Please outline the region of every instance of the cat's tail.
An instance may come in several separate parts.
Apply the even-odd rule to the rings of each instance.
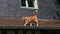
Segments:
[[[35,16],[38,16],[38,10],[35,10]]]

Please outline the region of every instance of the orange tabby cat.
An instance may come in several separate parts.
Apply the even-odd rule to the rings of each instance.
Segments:
[[[24,26],[25,26],[31,21],[37,22],[36,23],[37,25],[35,26],[38,26],[38,22],[37,13],[39,11],[34,11],[36,12],[34,16],[27,16],[22,18],[26,21],[25,22]],[[32,26],[31,22],[30,25],[31,26]]]

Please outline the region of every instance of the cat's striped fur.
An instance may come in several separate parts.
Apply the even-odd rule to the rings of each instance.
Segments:
[[[25,21],[24,27],[25,26],[31,21],[34,21],[37,25],[35,26],[38,26],[38,20],[37,15],[38,11],[36,9],[35,14],[34,16],[29,16],[23,17],[23,21],[24,19]],[[30,23],[30,26],[32,26],[32,23]]]

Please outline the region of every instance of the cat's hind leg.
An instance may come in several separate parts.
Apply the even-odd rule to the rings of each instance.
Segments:
[[[32,26],[32,23],[30,23],[30,26]]]
[[[38,26],[38,20],[39,19],[35,20],[36,26]]]

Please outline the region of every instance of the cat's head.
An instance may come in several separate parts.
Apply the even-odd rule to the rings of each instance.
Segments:
[[[27,18],[23,16],[22,19],[26,19]]]
[[[24,16],[21,18],[24,19]]]

